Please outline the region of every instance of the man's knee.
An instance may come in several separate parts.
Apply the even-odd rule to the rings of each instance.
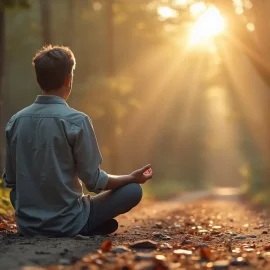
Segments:
[[[132,184],[129,184],[125,187],[128,189],[127,191],[129,195],[129,197],[132,202],[133,207],[137,205],[141,200],[143,195],[143,191],[141,186],[139,184],[135,183],[130,183]]]

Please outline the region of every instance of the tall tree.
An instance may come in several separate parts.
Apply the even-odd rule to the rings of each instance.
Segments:
[[[76,4],[75,0],[68,0],[67,4],[67,8],[68,8],[66,25],[68,25],[69,29],[70,30],[66,31],[66,44],[67,46],[72,47],[74,36],[75,30],[74,32],[75,22],[75,4]]]
[[[4,130],[3,115],[3,111],[4,101],[2,87],[4,73],[5,63],[5,18],[6,8],[12,8],[16,7],[23,8],[29,8],[30,6],[28,0],[9,0],[11,1],[4,0],[0,0],[0,172],[3,165],[2,155],[3,143],[3,138],[6,136],[3,136]]]
[[[41,21],[41,28],[42,40],[44,44],[48,44],[52,43],[51,23],[51,1],[49,0],[40,0]]]
[[[0,168],[2,168],[2,149],[3,143],[2,139],[5,137],[1,135],[4,133],[3,126],[4,126],[3,121],[3,102],[2,85],[4,72],[4,68],[5,42],[5,13],[3,8],[1,8],[0,11]]]

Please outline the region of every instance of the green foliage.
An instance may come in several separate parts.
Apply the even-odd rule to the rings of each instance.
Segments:
[[[0,9],[1,9],[5,8],[3,9],[20,8],[30,8],[31,2],[31,0],[0,0]]]
[[[3,180],[0,177],[0,215],[2,214],[6,214],[8,210],[11,210],[12,208],[12,206],[9,199],[9,194],[10,190],[6,189],[4,186]]]

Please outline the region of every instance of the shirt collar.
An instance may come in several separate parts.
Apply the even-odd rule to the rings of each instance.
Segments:
[[[65,100],[58,96],[52,95],[38,95],[35,101],[35,103],[46,104],[62,104],[68,106],[68,105]]]

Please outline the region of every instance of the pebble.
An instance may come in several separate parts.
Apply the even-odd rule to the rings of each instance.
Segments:
[[[268,232],[267,231],[263,231],[262,234],[268,234]]]
[[[116,253],[114,254],[118,254],[131,251],[131,250],[124,246],[118,246],[113,248],[112,248],[111,252]]]
[[[168,243],[164,243],[160,245],[159,250],[166,250],[174,248]]]
[[[78,240],[88,240],[91,238],[88,236],[84,236],[79,234],[73,237],[75,238],[73,239]]]
[[[162,229],[162,227],[163,227],[161,222],[156,222],[158,223],[154,223],[156,224],[152,227]]]
[[[214,226],[212,227],[214,230],[218,230],[222,228],[221,226]]]
[[[221,260],[214,262],[212,269],[215,270],[224,270],[229,269],[230,263],[228,260]]]
[[[62,265],[70,265],[71,264],[71,260],[69,259],[62,258],[59,260],[59,264]]]
[[[156,249],[157,247],[157,242],[149,240],[140,240],[142,241],[137,241],[130,245],[131,248],[138,249]]]
[[[199,243],[201,244],[198,244],[194,247],[197,248],[208,248],[209,246],[205,243]]]
[[[186,245],[193,244],[193,241],[184,239],[181,244],[182,245]]]
[[[147,260],[151,260],[154,259],[154,255],[150,253],[137,253],[135,259],[135,261]]]
[[[133,268],[131,269],[138,270],[154,270],[156,266],[153,262],[143,262],[139,263]],[[129,267],[128,269],[130,269]]]
[[[159,255],[155,255],[155,259],[158,261],[162,261],[162,262],[166,261],[166,257],[164,255],[158,254]]]
[[[153,236],[163,240],[169,240],[172,238],[170,236],[163,234],[159,232],[153,232],[152,234]]]
[[[188,250],[181,249],[177,249],[176,251],[175,249],[173,253],[177,255],[192,255],[192,251]]]
[[[249,263],[245,258],[241,257],[236,257],[238,258],[233,258],[230,263],[232,266],[248,266],[249,264]]]
[[[243,236],[239,235],[241,236],[236,236],[235,239],[239,240],[243,240],[247,238],[246,236]]]
[[[251,238],[257,238],[257,236],[255,235],[249,235],[246,237]]]
[[[209,231],[204,229],[199,230],[198,232],[203,234],[204,233],[209,233]]]

